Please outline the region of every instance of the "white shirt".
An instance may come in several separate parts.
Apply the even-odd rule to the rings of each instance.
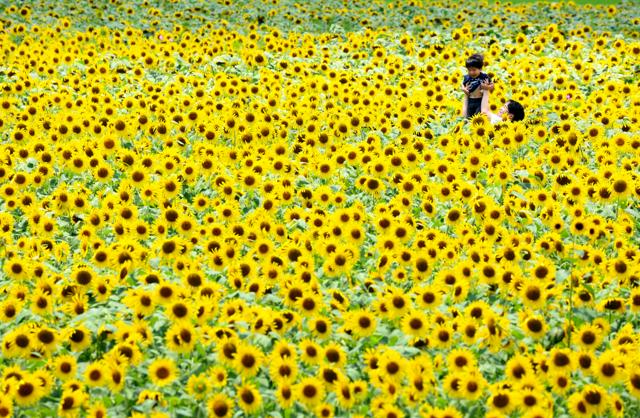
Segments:
[[[501,122],[502,120],[502,118],[500,116],[493,113],[488,113],[488,116],[491,124],[495,124]]]

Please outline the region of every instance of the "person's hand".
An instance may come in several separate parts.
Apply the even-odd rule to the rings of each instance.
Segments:
[[[494,90],[494,84],[488,80],[483,80],[480,86],[480,89],[491,92]]]
[[[466,94],[464,95],[469,95],[470,91],[469,93],[469,88],[465,85],[464,84],[461,88],[461,90]]]

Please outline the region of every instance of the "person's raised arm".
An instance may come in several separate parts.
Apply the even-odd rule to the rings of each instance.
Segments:
[[[481,102],[481,113],[482,113],[490,117],[492,114],[489,103],[490,92],[493,91],[494,86],[492,82],[486,80],[481,83],[480,89],[483,90],[483,94]]]
[[[497,115],[491,112],[489,103],[490,97],[490,93],[493,88],[493,83],[483,83],[481,87],[483,91],[483,95],[481,101],[481,113],[487,116],[492,124],[498,123],[501,119],[500,115]]]
[[[484,90],[483,93],[481,103],[481,113],[485,114],[485,115],[489,116],[491,113],[489,102],[489,98],[490,94],[489,90]]]
[[[463,84],[462,89],[462,91],[465,93],[462,100],[463,101],[462,108],[462,116],[467,118],[468,93],[469,95],[468,89]]]

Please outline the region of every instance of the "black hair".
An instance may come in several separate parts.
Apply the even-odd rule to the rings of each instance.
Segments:
[[[522,105],[518,102],[513,100],[508,100],[507,105],[507,112],[512,115],[511,121],[520,121],[524,119],[525,115],[524,109]]]
[[[482,69],[482,68],[484,64],[484,59],[483,55],[479,54],[472,54],[466,61],[466,67],[469,68],[473,68]]]

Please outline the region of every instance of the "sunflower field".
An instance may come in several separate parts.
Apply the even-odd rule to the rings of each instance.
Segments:
[[[603,4],[381,0],[0,1],[0,417],[316,417],[437,418],[486,417],[639,417],[640,411],[640,24],[638,0]],[[492,125],[483,115],[467,120],[461,116],[464,59],[480,51],[496,86],[490,105],[495,112],[510,98],[525,105],[525,121]]]

